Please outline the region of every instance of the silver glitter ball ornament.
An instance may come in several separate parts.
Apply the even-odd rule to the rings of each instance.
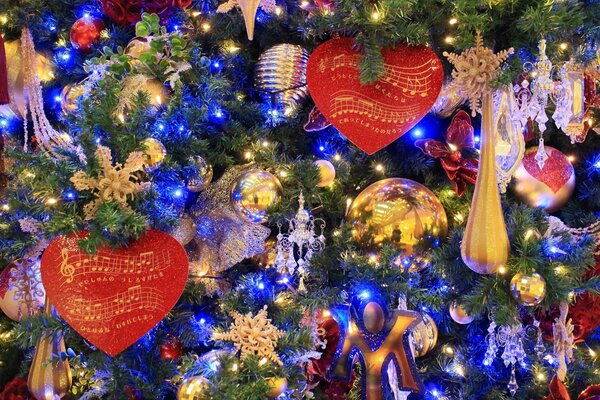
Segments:
[[[261,54],[257,63],[255,72],[256,78],[256,86],[261,93],[264,100],[271,103],[275,107],[283,111],[286,115],[291,113],[308,98],[308,90],[306,84],[306,71],[309,55],[307,51],[299,45],[285,44],[279,44],[268,49]]]

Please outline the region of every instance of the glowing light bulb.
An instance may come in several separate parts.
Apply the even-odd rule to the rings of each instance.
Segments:
[[[251,159],[252,157],[252,152],[248,151],[247,150],[244,154],[244,158],[247,159]]]
[[[207,22],[203,22],[205,23],[202,23],[201,27],[202,31],[207,32],[211,30],[211,25]]]
[[[570,155],[566,158],[570,161],[568,162],[574,163],[576,161],[576,157],[574,155]]]
[[[444,347],[444,352],[448,355],[453,355],[454,353],[454,348],[448,345]]]
[[[238,371],[238,364],[236,363],[235,362],[232,366],[231,371],[235,372]]]
[[[341,160],[341,156],[339,154],[335,154],[333,158],[334,158],[335,161],[339,161]]]
[[[451,44],[455,42],[455,38],[451,36],[446,36],[444,40],[446,44]]]
[[[545,381],[546,377],[546,375],[542,372],[541,372],[536,375],[536,379],[539,381]]]
[[[309,1],[305,0],[303,0],[302,2],[301,0],[300,7],[305,8],[309,6],[310,5]]]
[[[452,25],[454,25],[458,23],[458,19],[456,18],[452,18],[449,20],[449,24]]]
[[[524,240],[529,240],[532,236],[534,234],[534,230],[532,229],[528,229],[525,234],[524,238],[526,239]]]
[[[380,20],[381,18],[381,16],[379,12],[377,11],[373,11],[371,15],[371,19],[376,22]]]
[[[10,209],[10,206],[7,204],[3,204],[2,206],[2,210],[7,211],[11,210]]]
[[[0,24],[1,24],[5,25],[4,24],[8,23],[8,17],[5,15],[1,15],[0,18]]]
[[[46,204],[51,205],[51,206],[57,204],[58,200],[54,197],[50,197],[46,200]]]
[[[377,164],[375,168],[376,171],[379,172],[383,172],[384,170],[384,166],[381,164]]]
[[[281,7],[280,6],[276,6],[275,9],[275,13],[278,17],[279,16],[281,15],[283,11]]]
[[[568,43],[564,42],[561,42],[559,46],[561,50],[565,50],[569,47]]]
[[[459,213],[454,216],[454,218],[455,220],[462,223],[464,221],[464,217],[463,214]]]
[[[325,310],[322,312],[322,316],[326,318],[332,317],[331,316],[331,312],[329,310]]]
[[[506,274],[507,270],[508,269],[504,266],[500,266],[498,270],[499,274],[503,275]]]
[[[269,360],[265,357],[264,357],[259,361],[259,365],[261,366],[265,365],[268,361]]]

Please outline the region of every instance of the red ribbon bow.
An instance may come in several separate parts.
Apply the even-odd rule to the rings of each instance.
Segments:
[[[461,110],[453,118],[445,136],[446,143],[432,139],[422,139],[415,142],[415,146],[421,149],[427,155],[434,158],[439,159],[448,177],[452,181],[455,192],[459,197],[466,191],[467,183],[475,184],[477,176],[478,162],[478,158],[463,158],[461,150],[474,148],[474,130],[469,116],[466,112]]]

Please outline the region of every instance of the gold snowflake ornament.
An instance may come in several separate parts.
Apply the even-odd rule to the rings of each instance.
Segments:
[[[103,202],[114,201],[122,208],[127,210],[131,210],[128,201],[145,188],[145,184],[138,182],[139,178],[134,173],[143,170],[144,162],[144,157],[142,152],[131,152],[124,165],[117,163],[114,166],[110,149],[104,146],[98,146],[95,155],[101,166],[101,174],[95,178],[82,171],[76,172],[70,180],[74,185],[77,190],[87,190],[92,191],[97,198],[93,201],[85,205],[84,210],[85,220],[92,220]]]
[[[212,335],[212,340],[228,341],[232,342],[241,353],[241,358],[243,359],[251,355],[256,355],[259,357],[268,359],[279,365],[283,364],[275,350],[278,340],[284,336],[284,333],[271,324],[271,320],[267,316],[267,305],[254,316],[250,313],[243,315],[234,311],[230,314],[235,319],[228,332],[214,332]]]
[[[454,66],[452,73],[453,81],[451,85],[457,88],[458,92],[463,96],[469,99],[472,115],[475,116],[476,109],[480,107],[481,97],[490,90],[490,82],[496,79],[501,63],[507,59],[509,55],[513,53],[513,48],[494,53],[492,49],[483,46],[483,39],[479,31],[477,32],[475,46],[468,49],[459,54],[444,52],[443,54]]]

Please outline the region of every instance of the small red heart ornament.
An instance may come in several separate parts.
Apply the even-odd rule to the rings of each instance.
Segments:
[[[103,247],[91,255],[80,249],[78,242],[90,233],[83,231],[66,236],[61,236],[52,241],[42,256],[41,263],[42,281],[50,300],[62,318],[84,338],[109,355],[114,356],[134,343],[156,325],[174,306],[184,290],[188,274],[188,258],[184,249],[172,236],[152,229],[129,246],[116,249]]]
[[[350,38],[334,38],[320,45],[310,56],[307,68],[307,82],[309,91],[316,105],[329,122],[353,143],[367,153],[371,154],[385,147],[408,131],[422,119],[434,104],[442,87],[443,79],[443,70],[441,62],[435,53],[428,47],[401,45],[382,51],[385,67],[384,75],[373,84],[365,85],[360,84],[358,64],[361,58],[361,53],[353,48],[354,40]]]

